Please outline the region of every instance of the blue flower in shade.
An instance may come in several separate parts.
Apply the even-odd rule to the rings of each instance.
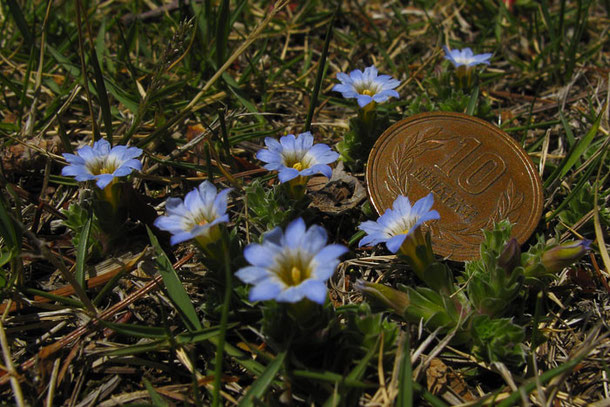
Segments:
[[[419,200],[412,207],[408,198],[401,195],[397,197],[393,204],[392,209],[387,209],[384,214],[380,216],[376,222],[372,221],[367,221],[361,224],[359,228],[368,234],[359,242],[359,246],[371,244],[374,245],[381,243],[385,243],[387,247],[392,253],[396,253],[401,247],[407,238],[415,233],[423,222],[440,218],[439,213],[435,210],[431,210],[433,203],[433,196],[432,193]]]
[[[320,304],[325,301],[327,292],[326,281],[331,277],[339,263],[338,257],[347,251],[346,247],[336,244],[326,245],[328,235],[323,227],[314,225],[307,229],[304,222],[300,217],[288,224],[285,234],[279,226],[264,235],[262,244],[249,244],[244,251],[244,257],[251,265],[240,269],[236,273],[237,277],[246,283],[254,285],[249,292],[249,301],[275,300],[281,302],[297,302],[305,298]]]
[[[170,242],[173,245],[195,238],[203,247],[216,240],[220,237],[219,224],[228,222],[229,218],[226,213],[227,207],[227,196],[231,189],[224,189],[218,193],[214,185],[208,181],[204,181],[199,187],[186,194],[184,202],[179,198],[168,198],[166,202],[166,210],[167,216],[159,216],[153,224],[160,229],[170,232],[172,236]]]
[[[475,66],[479,64],[490,64],[489,60],[493,55],[489,53],[474,55],[470,48],[466,48],[462,50],[456,50],[458,49],[450,50],[445,46],[443,48],[445,52],[445,59],[449,60],[456,68],[462,66],[471,67]]]
[[[401,82],[388,75],[378,75],[378,69],[374,66],[366,67],[363,73],[360,69],[353,70],[349,75],[342,73],[338,73],[337,78],[341,83],[335,85],[331,90],[341,92],[343,97],[347,99],[352,98],[356,98],[359,106],[362,108],[372,102],[381,103],[385,102],[391,97],[399,97],[398,91],[394,90]]]
[[[265,143],[268,149],[262,149],[257,152],[256,157],[267,164],[263,167],[269,170],[275,170],[279,171],[278,177],[281,183],[289,181],[299,176],[305,177],[320,173],[329,178],[332,176],[332,169],[327,165],[337,160],[339,154],[331,150],[330,147],[324,144],[313,144],[313,137],[310,132],[305,132],[296,137],[292,134],[281,137],[279,141],[269,137],[265,138]]]
[[[142,153],[141,149],[134,147],[129,147],[121,145],[111,148],[109,142],[102,138],[94,143],[93,147],[85,146],[77,150],[77,154],[64,153],[63,155],[69,165],[62,169],[62,175],[67,176],[74,176],[77,181],[83,181],[96,180],[96,185],[102,190],[117,177],[128,176],[134,169],[139,171],[142,167],[142,163],[137,159]]]

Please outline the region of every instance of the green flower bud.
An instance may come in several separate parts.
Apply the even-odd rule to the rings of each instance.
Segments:
[[[544,252],[541,258],[541,262],[546,268],[547,272],[554,273],[558,272],[571,265],[584,255],[590,248],[591,240],[580,240],[564,243],[554,247]]]

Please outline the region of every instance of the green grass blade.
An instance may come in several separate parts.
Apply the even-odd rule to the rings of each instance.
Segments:
[[[152,403],[154,407],[168,407],[170,406],[161,395],[158,394],[150,382],[145,378],[143,378],[143,381]]]
[[[402,350],[400,363],[399,376],[399,389],[397,404],[398,407],[411,407],[413,404],[413,383],[410,350],[410,337],[408,329],[407,329],[404,334]]]
[[[555,377],[573,369],[585,359],[590,350],[590,346],[584,349],[574,357],[570,358],[567,362],[557,367],[547,371],[540,375],[536,378],[532,378],[522,385],[508,397],[498,404],[496,405],[499,407],[510,407],[516,405],[518,405],[523,395],[527,395],[536,389],[539,385],[543,386]]]
[[[368,364],[377,351],[379,344],[379,338],[375,345],[370,348],[366,354],[358,363],[346,377],[347,379],[352,380],[360,380],[366,370]],[[324,407],[329,407],[341,404],[342,395],[339,391],[339,393],[334,393],[328,398],[324,404]]]
[[[113,323],[101,320],[100,319],[100,323],[106,327],[114,331],[123,335],[144,338],[148,338],[167,339],[167,332],[165,328],[157,327],[143,326],[131,324],[121,323]]]
[[[86,287],[86,280],[85,276],[86,266],[86,259],[88,250],[88,245],[92,222],[93,215],[91,213],[89,217],[83,228],[77,249],[76,255],[75,276],[76,281],[84,288]]]
[[[159,272],[163,279],[168,295],[183,318],[189,330],[199,330],[203,328],[193,305],[176,272],[173,267],[171,262],[159,244],[157,239],[148,226],[147,228],[148,235],[155,252]]]
[[[33,48],[33,39],[32,34],[29,28],[25,19],[22,11],[18,3],[14,0],[7,0],[6,3],[8,6],[10,14],[12,15],[16,25],[22,35],[27,48]]]
[[[221,67],[224,63],[226,58],[228,38],[230,30],[230,0],[222,0],[218,10],[217,16],[216,39],[216,63],[217,67]]]
[[[267,367],[261,376],[253,383],[248,391],[240,402],[238,406],[243,407],[250,407],[255,406],[254,399],[259,399],[263,397],[268,388],[272,384],[275,377],[283,365],[287,352],[284,351],[279,353],[271,363]]]
[[[547,188],[558,178],[563,178],[568,172],[577,162],[589,146],[598,131],[603,115],[606,109],[606,105],[604,105],[592,126],[584,137],[580,139],[571,151],[557,168],[547,179],[544,183],[544,187]]]
[[[326,61],[328,54],[329,47],[332,36],[333,28],[335,20],[340,10],[341,2],[338,2],[334,13],[330,21],[326,32],[325,41],[319,62],[316,80],[311,98],[309,109],[306,119],[304,129],[305,132],[310,131],[313,116],[317,103],[319,93],[327,66]]]
[[[110,144],[113,145],[112,128],[112,119],[110,109],[110,105],[103,75],[98,59],[96,49],[91,49],[91,59],[90,61],[93,68],[93,71],[97,93],[100,104],[107,139]]]
[[[479,93],[479,86],[477,85],[472,91],[471,97],[470,97],[466,112],[466,114],[473,116],[471,115],[473,115],[477,105]]]

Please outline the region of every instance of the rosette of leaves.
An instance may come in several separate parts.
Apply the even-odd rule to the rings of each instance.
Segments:
[[[525,347],[522,342],[525,338],[525,333],[524,328],[513,323],[511,319],[507,318],[497,318],[493,319],[486,315],[477,315],[472,318],[471,323],[472,353],[478,357],[486,360],[490,362],[502,362],[508,365],[518,366],[524,363],[525,359]]]
[[[510,235],[512,227],[509,221],[505,220],[496,224],[492,231],[484,231],[484,238],[480,248],[480,259],[475,261],[467,262],[465,268],[465,281],[467,281],[467,295],[474,309],[479,313],[494,317],[502,316],[519,293],[524,281],[523,268],[521,264],[521,254],[516,242],[510,243]]]

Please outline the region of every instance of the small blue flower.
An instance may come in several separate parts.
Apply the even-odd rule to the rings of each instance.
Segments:
[[[324,144],[313,144],[313,137],[310,132],[305,132],[296,137],[292,134],[281,137],[279,141],[269,137],[265,138],[265,143],[268,149],[262,149],[257,152],[256,157],[267,164],[263,167],[269,170],[275,170],[279,171],[278,177],[281,183],[287,182],[299,176],[303,177],[315,174],[320,173],[329,178],[332,176],[332,169],[327,165],[337,160],[339,154],[331,150],[330,147]]]
[[[381,243],[385,243],[389,251],[395,253],[401,248],[407,237],[412,236],[423,222],[440,218],[439,213],[435,210],[431,210],[433,203],[433,196],[431,192],[428,196],[418,200],[412,207],[408,198],[404,196],[399,195],[394,202],[392,209],[387,209],[384,214],[379,217],[377,222],[371,221],[367,221],[361,224],[359,228],[368,234],[359,242],[359,246],[371,244],[375,245]]]
[[[372,102],[381,103],[385,102],[391,97],[399,97],[398,92],[394,89],[400,85],[400,81],[397,80],[388,75],[378,75],[378,69],[374,66],[366,67],[363,73],[360,69],[353,70],[349,75],[342,73],[337,73],[337,79],[342,83],[335,85],[331,90],[341,92],[343,97],[347,99],[352,98],[356,98],[359,106],[362,108]]]
[[[158,228],[169,232],[173,235],[169,242],[173,245],[195,238],[203,247],[219,238],[220,234],[219,224],[228,222],[229,218],[226,213],[227,207],[227,196],[231,189],[224,189],[218,193],[213,184],[206,180],[197,187],[185,195],[184,203],[180,198],[168,198],[166,202],[166,210],[167,216],[159,216],[153,224]]]
[[[264,235],[262,244],[249,244],[244,251],[244,257],[252,265],[239,269],[235,275],[245,283],[253,284],[249,294],[250,301],[261,301],[273,299],[277,301],[294,303],[306,298],[320,304],[324,303],[327,291],[326,282],[332,275],[339,262],[338,258],[348,250],[345,246],[336,244],[326,245],[328,235],[323,227],[314,225],[307,229],[304,222],[300,217],[288,224],[284,233],[281,228],[277,227]]]
[[[475,66],[479,64],[490,64],[489,60],[493,55],[489,53],[474,55],[470,48],[466,48],[462,50],[456,50],[458,49],[450,50],[445,46],[443,48],[445,52],[445,59],[449,60],[456,68],[462,66],[471,67]]]
[[[96,180],[96,184],[98,188],[103,189],[117,177],[128,176],[134,169],[139,171],[142,167],[142,163],[137,159],[142,153],[141,149],[134,147],[129,147],[121,145],[115,146],[111,149],[109,141],[101,139],[94,143],[93,147],[88,146],[84,146],[77,150],[77,155],[65,153],[63,155],[69,165],[62,169],[62,175],[67,176],[74,176],[77,181],[83,181]]]

